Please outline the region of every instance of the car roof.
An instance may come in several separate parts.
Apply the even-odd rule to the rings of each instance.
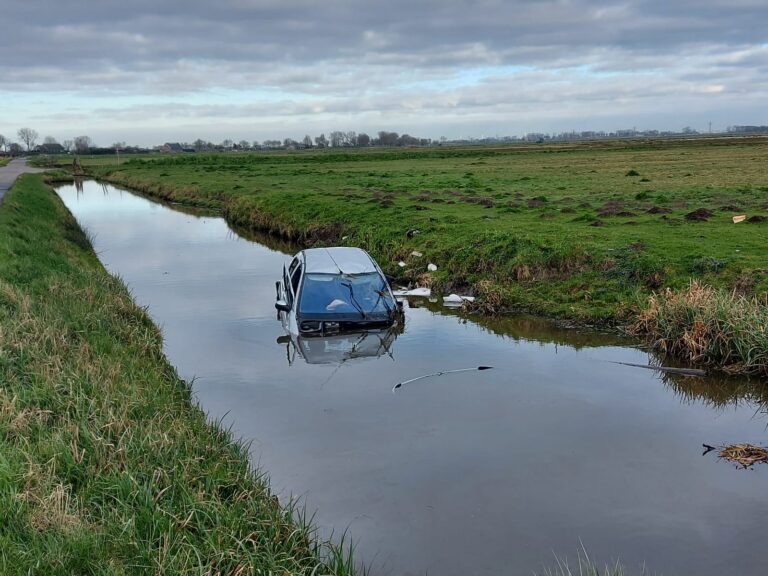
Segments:
[[[378,272],[376,265],[366,251],[359,248],[347,247],[329,247],[327,248],[313,248],[302,251],[306,273],[335,274],[356,274]]]

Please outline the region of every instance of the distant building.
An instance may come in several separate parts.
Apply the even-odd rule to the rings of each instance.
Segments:
[[[157,148],[159,152],[164,153],[182,153],[184,150],[180,143],[166,143]]]
[[[66,153],[66,149],[62,145],[58,143],[44,143],[36,147],[36,151],[43,154],[62,154]]]

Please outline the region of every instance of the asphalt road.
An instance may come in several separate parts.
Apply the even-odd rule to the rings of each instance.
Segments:
[[[44,170],[28,166],[26,158],[13,159],[6,167],[0,167],[0,203],[1,205],[5,194],[8,191],[15,181],[17,177],[23,173],[32,172],[42,172]]]

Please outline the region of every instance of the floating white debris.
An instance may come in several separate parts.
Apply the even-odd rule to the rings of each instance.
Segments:
[[[429,263],[427,267],[428,270],[433,272],[438,270],[436,269],[438,269],[436,265],[432,263]]]
[[[411,252],[411,256],[417,257],[421,257],[424,255],[420,252],[415,250]]]
[[[399,261],[398,264],[398,266],[402,268],[406,266],[406,263],[403,261]]]
[[[405,289],[397,290],[393,291],[394,296],[399,297],[409,296],[426,297],[431,297],[431,289],[424,287],[418,287],[420,288],[409,289]]]

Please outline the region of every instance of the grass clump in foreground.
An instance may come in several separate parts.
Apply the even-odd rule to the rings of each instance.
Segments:
[[[250,471],[247,448],[233,441],[228,432],[207,422],[201,410],[194,405],[189,386],[180,380],[162,353],[161,335],[144,311],[133,303],[125,286],[102,269],[87,238],[60,201],[38,176],[23,176],[9,193],[0,211],[0,511],[0,574],[97,574],[344,574],[354,572],[350,552],[317,541],[312,530],[271,495],[265,479]]]
[[[628,573],[618,560],[612,564],[607,564],[602,568],[591,559],[585,547],[582,545],[577,556],[577,561],[573,564],[565,557],[561,557],[556,554],[553,566],[545,568],[542,573],[537,573],[537,576],[628,576]],[[643,576],[648,574],[644,565],[639,573]]]
[[[768,303],[765,297],[745,297],[732,292],[718,290],[694,281],[685,290],[664,292],[650,297],[646,308],[641,312],[631,328],[632,333],[648,338],[659,351],[672,354],[692,363],[716,366],[734,373],[768,375]]]

